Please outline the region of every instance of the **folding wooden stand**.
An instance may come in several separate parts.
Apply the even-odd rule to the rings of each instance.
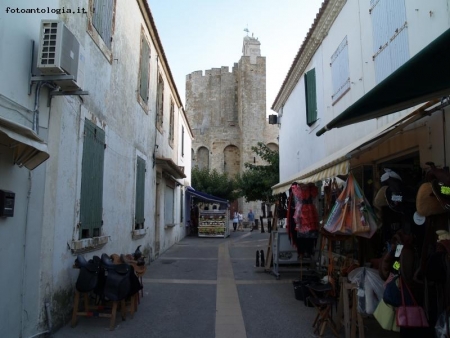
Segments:
[[[357,285],[353,283],[349,283],[346,277],[340,277],[340,284],[341,286],[340,290],[340,294],[337,312],[337,327],[339,331],[343,324],[345,333],[345,338],[356,338],[356,331],[358,330],[358,338],[364,338],[364,328],[363,319],[361,315],[357,310]],[[352,297],[352,305],[350,309],[350,294]]]
[[[76,326],[77,322],[78,316],[91,317],[97,317],[110,318],[110,325],[109,329],[114,330],[116,318],[117,309],[120,302],[120,309],[122,320],[125,321],[127,311],[131,314],[132,319],[137,308],[137,294],[131,295],[129,303],[125,300],[111,302],[112,307],[103,305],[91,305],[89,302],[89,293],[82,293],[75,289],[74,305],[71,323],[72,327]],[[82,311],[79,308],[80,298],[81,294],[83,296],[84,304]]]

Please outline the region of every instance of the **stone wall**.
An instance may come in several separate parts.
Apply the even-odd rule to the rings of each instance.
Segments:
[[[260,45],[259,40],[246,36],[243,43],[243,55],[230,72],[228,67],[214,68],[209,70],[192,72],[186,76],[186,112],[194,134],[194,140],[192,144],[193,166],[197,164],[201,167],[205,166],[205,159],[204,148],[209,150],[209,168],[228,173],[232,175],[237,172],[242,173],[245,168],[244,164],[248,162],[258,164],[263,164],[262,160],[250,149],[259,142],[278,146],[278,127],[274,125],[269,125],[266,116],[266,58],[260,55]],[[239,208],[246,215],[251,207],[255,212],[259,209],[255,203],[245,203],[240,199]]]

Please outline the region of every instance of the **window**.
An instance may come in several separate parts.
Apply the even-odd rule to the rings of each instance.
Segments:
[[[372,19],[373,41],[373,59],[375,64],[376,80],[378,84],[409,59],[409,53],[408,36],[405,4],[404,0],[391,1],[385,0],[371,0],[370,7],[370,12]]]
[[[172,100],[170,103],[170,111],[169,130],[169,145],[173,147],[174,137],[174,104]]]
[[[90,0],[89,2],[90,10],[88,16],[88,32],[94,41],[106,57],[111,64],[112,61],[112,55],[111,50],[112,38],[114,30],[114,17],[116,1],[114,0]]]
[[[166,182],[164,199],[165,199],[164,209],[164,213],[165,219],[164,218],[165,225],[173,225],[174,223],[174,185],[168,182]]]
[[[141,52],[140,57],[139,80],[139,102],[143,105],[145,110],[148,110],[147,105],[149,97],[149,76],[150,62],[149,64],[150,56],[150,47],[143,30],[141,32]]]
[[[181,156],[184,157],[184,126],[182,126],[181,139]]]
[[[349,66],[348,45],[348,41],[346,36],[331,57],[331,61],[333,86],[332,103],[336,103],[350,88]]]
[[[134,229],[136,230],[145,228],[144,227],[145,218],[144,215],[145,187],[145,179],[146,165],[145,160],[138,156],[136,166],[136,186],[135,197],[136,201],[135,206],[135,225]]]
[[[317,111],[316,88],[316,82],[315,69],[313,69],[306,73],[304,77],[305,81],[305,89],[306,109],[307,125],[310,126],[317,120]]]
[[[163,79],[161,75],[160,74],[158,78],[157,93],[157,128],[161,131],[162,126],[163,122],[164,102],[164,84]]]
[[[102,219],[103,205],[102,207],[103,189],[104,153],[105,145],[105,132],[93,123],[86,119],[84,126],[84,136],[82,162],[80,208],[80,239],[87,238],[97,237],[101,235]]]

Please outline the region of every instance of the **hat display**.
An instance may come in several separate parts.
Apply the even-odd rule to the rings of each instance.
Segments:
[[[384,169],[385,173],[385,174],[382,175],[380,180],[381,180],[382,183],[386,181],[390,178],[398,179],[398,180],[402,181],[401,177],[395,172],[390,169],[386,168]]]
[[[416,209],[419,214],[423,216],[427,217],[431,215],[436,215],[441,214],[446,212],[446,211],[433,192],[432,187],[432,183],[428,182],[424,182],[419,188],[416,198]]]
[[[445,210],[446,212],[450,211],[450,184],[446,184],[440,180],[436,179],[431,183],[432,187],[432,190],[437,199]]]
[[[399,213],[403,213],[403,205],[404,207],[403,200],[403,195],[401,191],[394,191],[389,185],[386,189],[385,193],[385,197],[388,205],[390,209],[394,211]]]
[[[386,198],[386,189],[389,187],[385,186],[382,186],[378,191],[375,197],[372,205],[378,209],[382,209],[382,207],[387,206],[388,206],[388,204]]]

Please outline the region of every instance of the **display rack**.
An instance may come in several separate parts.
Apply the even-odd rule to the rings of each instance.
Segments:
[[[230,234],[228,212],[228,210],[200,210],[199,213],[198,236],[201,237],[228,237]]]

